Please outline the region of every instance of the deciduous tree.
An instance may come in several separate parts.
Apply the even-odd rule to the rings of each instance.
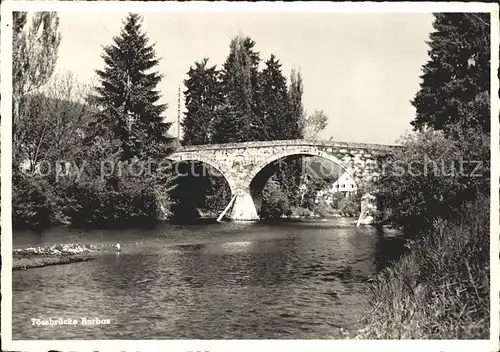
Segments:
[[[291,73],[290,79],[289,94],[289,104],[290,110],[289,119],[288,123],[290,131],[287,137],[290,139],[296,139],[303,138],[302,123],[305,115],[302,101],[303,89],[303,82],[301,72],[297,70],[293,69]]]
[[[328,119],[327,115],[325,114],[323,110],[316,110],[311,114],[305,118],[304,117],[303,124],[303,129],[304,139],[311,140],[319,140],[319,133],[325,129],[327,125]]]
[[[85,98],[89,92],[89,87],[77,81],[71,72],[66,72],[54,76],[39,93],[30,95],[26,98],[25,115],[25,121],[29,124],[29,128],[21,135],[19,140],[23,147],[30,171],[34,172],[39,163],[48,160],[53,166],[55,162],[70,161],[81,143],[84,129],[90,118],[91,112]]]
[[[23,135],[29,131],[29,124],[26,120],[26,115],[29,108],[29,100],[42,86],[46,84],[54,72],[61,36],[58,30],[59,24],[59,18],[56,12],[38,12],[31,14],[31,25],[28,27],[28,12],[13,12],[13,51],[12,55],[13,69],[12,95],[13,103],[13,162],[15,170],[26,156],[22,145]]]
[[[489,168],[489,157],[490,141],[488,135],[480,132],[454,126],[454,134],[456,138],[446,138],[443,131],[428,130],[407,135],[401,141],[403,148],[395,150],[391,158],[383,162],[381,175],[376,181],[378,209],[383,212],[384,220],[406,228],[408,233],[431,228],[436,218],[453,219],[463,211],[463,206],[467,201],[474,200],[478,193],[488,194],[490,185]]]

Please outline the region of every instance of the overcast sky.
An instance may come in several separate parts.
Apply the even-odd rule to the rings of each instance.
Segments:
[[[292,68],[300,68],[304,82],[303,104],[306,111],[324,110],[328,117],[328,125],[322,135],[327,138],[332,137],[336,140],[372,143],[393,143],[406,131],[411,129],[409,122],[413,119],[415,112],[410,102],[419,87],[421,67],[427,60],[427,41],[432,28],[432,14],[361,14],[311,13],[307,14],[289,13],[285,14],[217,13],[145,13],[143,27],[152,42],[156,44],[156,53],[161,59],[158,69],[165,76],[159,87],[163,96],[162,100],[170,105],[165,114],[169,121],[177,121],[177,89],[186,77],[186,73],[194,62],[206,57],[214,64],[221,65],[228,55],[230,39],[239,33],[251,37],[256,43],[256,49],[265,61],[273,52],[281,62],[284,74],[288,77]],[[112,44],[112,37],[118,34],[126,13],[88,13],[60,12],[60,30],[63,36],[59,50],[57,71],[71,70],[83,82],[88,81],[95,75],[93,70],[103,68],[102,46]],[[170,132],[176,134],[177,128],[174,124]]]

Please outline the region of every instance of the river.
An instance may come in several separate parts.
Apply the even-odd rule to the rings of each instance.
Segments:
[[[163,224],[151,230],[85,231],[62,227],[49,230],[44,233],[16,232],[14,236],[14,248],[60,243],[100,244],[107,248],[93,261],[45,267],[13,272],[13,310],[12,319],[13,339],[312,339],[341,338],[339,328],[351,329],[367,307],[367,278],[385,266],[388,259],[395,259],[403,247],[398,238],[382,236],[372,227],[357,228],[348,224],[353,220],[340,218],[326,221],[231,223],[182,226]],[[46,326],[33,325],[31,319],[68,318],[80,321],[82,317],[108,319],[111,324]],[[113,246],[119,242],[123,251],[117,254]]]

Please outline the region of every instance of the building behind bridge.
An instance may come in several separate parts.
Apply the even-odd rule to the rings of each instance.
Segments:
[[[317,203],[323,202],[331,207],[335,203],[335,199],[337,198],[339,193],[341,193],[343,197],[348,197],[353,195],[357,190],[357,186],[353,178],[345,171],[337,180],[330,185],[328,185],[325,189],[318,191],[315,201]]]

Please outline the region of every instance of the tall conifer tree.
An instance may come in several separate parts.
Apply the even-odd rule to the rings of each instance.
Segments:
[[[160,96],[157,86],[163,77],[154,70],[159,61],[154,50],[154,45],[148,44],[148,39],[141,27],[142,17],[136,14],[129,14],[125,19],[119,36],[113,38],[114,43],[104,47],[102,57],[105,63],[104,69],[96,71],[101,83],[88,98],[97,111],[86,132],[82,158],[86,161],[97,161],[86,165],[84,181],[75,185],[74,196],[78,214],[87,213],[86,220],[98,223],[105,222],[151,221],[159,217],[164,218],[170,206],[170,194],[175,177],[170,170],[165,170],[162,163],[173,149],[173,139],[167,133],[171,123],[165,123],[162,114],[166,110],[166,105],[158,103]],[[103,174],[98,161],[110,160],[120,163],[111,174]],[[99,208],[95,209],[94,203],[102,204]],[[92,199],[90,203],[85,199]]]
[[[260,110],[263,129],[262,139],[271,140],[287,139],[290,134],[290,128],[287,124],[290,119],[289,117],[290,111],[288,94],[286,78],[282,75],[281,65],[274,55],[271,55],[270,59],[266,62],[266,66],[263,70],[260,76],[261,104]]]
[[[253,50],[255,43],[251,38],[238,36],[232,39],[230,46],[230,53],[223,66],[221,78],[223,91],[225,102],[221,109],[221,113],[215,127],[215,134],[214,138],[216,142],[240,142],[256,140],[261,133],[257,128],[261,127],[257,121],[258,111],[258,74],[259,54]]]
[[[470,127],[479,128],[485,132],[490,132],[490,115],[489,111],[490,95],[490,33],[489,14],[475,13],[437,13],[433,24],[435,31],[430,35],[429,52],[430,59],[423,67],[421,88],[412,102],[416,109],[417,115],[412,124],[417,131],[429,127],[447,132],[455,125],[459,124],[463,127]]]
[[[187,145],[204,144],[208,144],[212,142],[213,136],[213,122],[220,111],[221,106],[223,102],[221,88],[219,78],[219,72],[215,66],[208,66],[208,59],[204,59],[200,62],[196,62],[194,66],[188,72],[188,78],[184,82],[186,89],[184,93],[187,111],[182,123],[183,129],[183,144]]]
[[[188,77],[184,82],[186,89],[184,93],[187,111],[182,122],[183,130],[183,145],[211,144],[214,139],[214,124],[222,110],[223,99],[220,81],[220,73],[216,66],[209,66],[207,57],[193,65],[187,73]],[[195,170],[196,176],[186,172],[185,176],[179,177],[176,190],[171,195],[176,201],[176,205],[172,208],[177,221],[191,220],[199,216],[197,208],[205,208],[208,194],[214,193],[219,195],[217,191],[225,191],[225,180],[207,176],[202,170],[199,164]],[[215,197],[209,205],[211,211],[222,210],[229,201],[222,197]]]
[[[142,17],[137,14],[129,14],[124,21],[120,36],[114,37],[114,44],[105,46],[103,57],[106,65],[104,69],[96,71],[101,81],[100,86],[96,87],[96,94],[92,99],[100,109],[96,123],[93,127],[94,134],[120,142],[122,151],[121,156],[122,160],[128,160],[138,158],[143,160],[163,158],[171,149],[172,138],[167,135],[170,124],[164,122],[162,114],[168,107],[164,104],[159,104],[160,94],[156,88],[163,77],[157,72],[151,71],[158,64],[159,60],[156,56],[153,45],[148,44],[148,39],[141,27]]]

